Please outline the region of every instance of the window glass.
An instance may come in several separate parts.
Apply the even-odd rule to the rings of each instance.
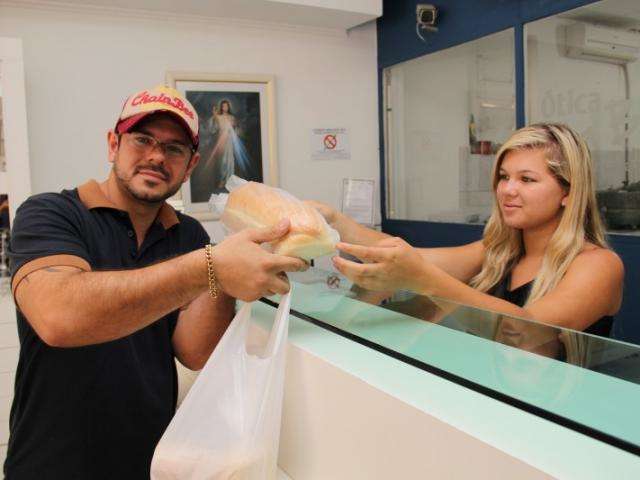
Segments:
[[[387,217],[394,219],[471,223],[484,223],[490,214],[493,200],[490,184],[490,176],[495,152],[515,128],[514,33],[511,29],[387,68],[384,73],[385,90],[385,143],[387,207]]]
[[[555,121],[566,123],[582,134],[586,139],[593,157],[599,206],[610,231],[635,234],[640,231],[640,64],[640,5],[636,2],[617,0],[606,0],[527,24],[525,28],[527,123]]]

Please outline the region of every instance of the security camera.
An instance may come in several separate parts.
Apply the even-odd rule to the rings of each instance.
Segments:
[[[428,4],[418,4],[416,7],[417,19],[417,23],[422,27],[435,27],[436,22],[437,18],[438,10],[434,5]]]

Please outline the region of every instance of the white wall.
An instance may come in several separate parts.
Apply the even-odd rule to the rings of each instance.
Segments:
[[[0,37],[22,38],[27,102],[27,117],[32,193],[72,188],[91,178],[104,179],[110,170],[106,155],[106,133],[112,127],[126,97],[129,93],[164,82],[166,70],[271,74],[276,76],[276,106],[280,185],[301,198],[312,198],[339,206],[342,177],[379,178],[377,99],[376,31],[374,23],[346,31],[269,26],[246,22],[179,20],[106,9],[49,6],[19,7],[0,4]],[[3,307],[0,317],[0,461],[4,459],[8,429],[8,410],[17,355],[14,315]],[[310,132],[316,127],[345,127],[349,129],[352,158],[348,161],[311,162],[310,157]],[[204,226],[213,234],[218,226],[209,223]]]
[[[186,18],[162,19],[108,9],[101,14],[97,9],[9,6],[0,4],[0,36],[23,38],[32,185],[33,192],[54,191],[75,186],[91,178],[105,178],[109,169],[106,157],[106,132],[112,127],[126,96],[134,91],[163,82],[166,70],[273,74],[276,78],[276,104],[280,181],[282,187],[302,198],[312,198],[339,206],[342,177],[379,178],[376,53],[376,31],[373,23],[348,31],[280,27],[225,21],[201,22]],[[345,127],[349,129],[352,158],[347,161],[310,161],[310,131],[317,127]]]

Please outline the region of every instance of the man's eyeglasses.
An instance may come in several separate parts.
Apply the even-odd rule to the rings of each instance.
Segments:
[[[138,151],[143,154],[149,153],[158,148],[168,160],[189,160],[195,151],[193,148],[181,143],[175,142],[161,142],[154,137],[140,132],[129,132],[130,145]]]

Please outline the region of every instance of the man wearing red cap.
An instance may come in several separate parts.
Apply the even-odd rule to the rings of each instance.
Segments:
[[[271,229],[242,231],[213,247],[199,222],[174,210],[164,201],[176,193],[198,163],[198,117],[192,105],[173,88],[157,87],[128,97],[114,130],[108,133],[110,176],[102,183],[91,181],[75,189],[32,196],[17,211],[11,238],[12,288],[18,309],[18,331],[21,345],[10,424],[10,436],[4,476],[9,479],[147,479],[154,448],[175,411],[177,382],[174,357],[191,369],[201,369],[234,315],[234,297],[250,302],[264,295],[288,292],[289,285],[283,273],[307,267],[302,260],[266,253],[259,244],[282,237],[288,230],[287,223]]]

